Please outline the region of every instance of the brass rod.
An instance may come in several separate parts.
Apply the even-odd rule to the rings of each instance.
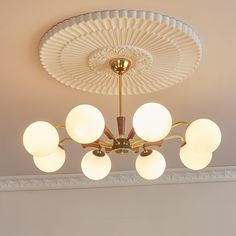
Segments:
[[[97,148],[100,149],[101,147],[102,146],[98,143],[94,142],[92,143],[86,144],[82,144],[80,145],[84,148],[91,148],[89,147],[93,148]]]
[[[137,139],[132,142],[131,141],[131,146],[135,146],[141,144],[139,143],[144,143],[145,141],[139,138],[140,139]]]
[[[159,146],[160,148],[163,142],[163,140],[159,140],[161,141],[151,142],[147,142],[143,144],[143,148],[154,146]]]
[[[118,74],[118,85],[119,103],[119,116],[122,116],[122,82],[122,75],[128,71],[130,67],[131,63],[132,62],[128,59],[124,58],[112,58],[109,63],[112,71],[117,74]]]
[[[112,148],[113,145],[110,143],[106,141],[101,140],[100,139],[99,144],[102,148]]]
[[[180,135],[172,135],[174,136],[169,136],[165,138],[164,139],[164,140],[168,140],[179,139],[183,142],[185,142],[185,138]]]
[[[63,124],[56,124],[54,125],[53,125],[56,129],[63,128],[65,128],[65,125]]]
[[[65,141],[72,140],[72,138],[68,137],[67,137],[63,138],[63,139],[59,141],[59,145],[62,145]]]
[[[122,76],[120,73],[119,75],[118,81],[119,85],[119,116],[122,116],[122,111],[123,113],[122,109],[123,111],[122,102]]]
[[[112,143],[108,142],[110,141],[103,140],[99,140],[99,143],[103,145],[110,146],[112,146]]]
[[[191,124],[185,121],[181,121],[174,123],[172,126],[172,128],[174,128],[181,125],[185,126],[189,126],[187,125]]]

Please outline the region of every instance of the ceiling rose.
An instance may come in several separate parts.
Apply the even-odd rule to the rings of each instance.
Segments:
[[[167,88],[180,82],[189,76],[196,68],[199,64],[201,57],[201,43],[196,33],[186,24],[171,17],[148,11],[122,10],[110,10],[89,13],[73,17],[57,24],[46,33],[41,40],[40,45],[40,59],[43,66],[52,77],[68,86],[84,91],[101,94],[118,94],[117,89],[118,84],[116,76],[110,69],[109,62],[114,58],[125,58],[131,61],[131,65],[129,71],[124,75],[123,86],[123,94],[128,95],[148,93]]]

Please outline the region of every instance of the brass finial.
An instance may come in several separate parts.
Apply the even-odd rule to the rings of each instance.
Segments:
[[[113,71],[114,72],[119,75],[123,75],[124,73],[128,71],[129,68],[131,63],[130,60],[129,60],[125,58],[115,58],[111,60],[110,59],[110,64],[111,68]]]

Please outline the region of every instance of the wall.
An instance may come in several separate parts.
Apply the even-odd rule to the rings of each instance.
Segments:
[[[43,236],[51,235],[61,236],[84,235],[109,236],[120,236],[124,235],[131,236],[152,235],[171,236],[175,235],[188,236],[197,236],[201,235],[208,236],[230,236],[236,235],[235,219],[236,205],[236,182],[229,182],[225,183],[184,184],[174,185],[163,185],[136,187],[104,188],[94,189],[61,190],[39,191],[9,192],[0,192],[0,235],[9,236]]]

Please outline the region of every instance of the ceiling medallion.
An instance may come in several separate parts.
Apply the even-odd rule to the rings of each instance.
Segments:
[[[117,80],[114,74],[110,70],[109,65],[109,61],[114,58],[128,58],[131,62],[131,69],[124,77],[123,95],[128,95],[148,93],[153,92],[170,87],[186,79],[196,68],[199,65],[201,57],[201,43],[196,33],[186,24],[171,17],[154,12],[129,10],[111,10],[109,11],[94,12],[73,17],[57,24],[46,33],[41,40],[40,45],[40,59],[43,66],[52,77],[61,82],[74,88],[88,92],[102,94],[108,94],[112,95],[117,94]]]
[[[201,56],[201,45],[198,37],[190,27],[185,24],[170,17],[153,12],[121,10],[95,12],[73,17],[56,25],[45,34],[41,41],[40,48],[40,59],[45,69],[56,79],[72,87],[85,91],[104,94],[119,94],[119,114],[117,118],[118,136],[114,135],[109,128],[105,126],[104,117],[98,109],[90,105],[84,104],[73,108],[68,114],[64,125],[53,125],[44,121],[37,121],[27,127],[23,136],[23,142],[26,149],[33,157],[35,165],[44,172],[55,172],[63,166],[65,160],[64,141],[73,140],[81,144],[83,148],[93,148],[82,158],[81,167],[83,172],[89,179],[100,180],[107,176],[111,169],[111,161],[107,153],[114,152],[124,155],[128,152],[140,153],[136,160],[135,167],[141,177],[151,180],[160,177],[166,168],[165,157],[158,151],[149,147],[160,148],[165,141],[176,139],[181,142],[180,153],[180,159],[187,168],[198,170],[206,167],[212,159],[212,153],[219,147],[221,140],[221,133],[219,128],[213,121],[206,119],[199,119],[189,123],[184,121],[173,123],[170,113],[163,105],[156,103],[147,103],[138,108],[133,117],[133,126],[126,136],[125,127],[125,118],[123,114],[123,94],[138,94],[152,92],[171,86],[189,76],[199,64]],[[186,126],[186,132],[184,136],[178,135],[169,135],[171,130],[180,125]],[[60,139],[57,129],[65,128],[69,136]]]
[[[152,67],[153,63],[153,58],[151,54],[147,51],[141,48],[139,48],[132,46],[119,46],[115,47],[108,47],[100,49],[94,52],[89,56],[88,61],[89,66],[95,73],[99,74],[104,77],[109,77],[114,80],[112,81],[117,81],[116,74],[114,74],[109,65],[109,62],[114,58],[129,58],[129,60],[133,62],[132,63],[129,69],[125,75],[127,80],[129,76],[135,80],[136,75],[137,76],[144,71],[148,71]],[[143,80],[141,84],[145,84]]]

